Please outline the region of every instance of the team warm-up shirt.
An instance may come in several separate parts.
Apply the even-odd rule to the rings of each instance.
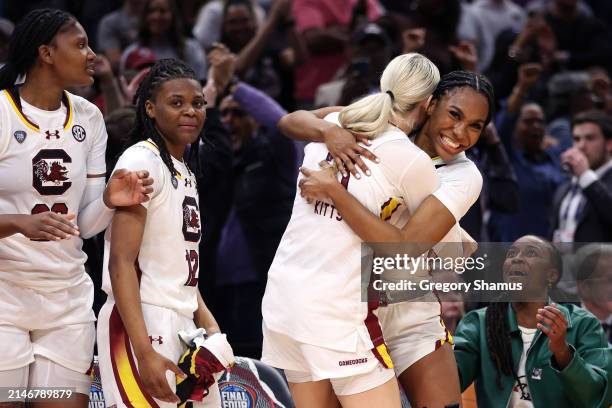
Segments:
[[[3,89],[0,93],[0,214],[32,214],[49,211],[65,214],[72,213],[78,216],[87,175],[105,174],[105,156],[107,135],[102,115],[98,108],[83,98],[65,92],[60,108],[54,111],[43,111]],[[0,279],[43,292],[52,292],[79,284],[89,279],[84,268],[86,257],[82,250],[82,238],[76,237],[59,241],[33,241],[21,234],[15,234],[0,240]]]
[[[344,221],[331,202],[318,201],[308,204],[297,189],[292,215],[268,274],[268,281],[262,305],[263,318],[268,329],[285,334],[301,342],[344,351],[355,351],[359,343],[373,345],[363,321],[367,314],[367,304],[361,301],[361,240]],[[388,130],[372,141],[370,148],[381,160],[381,164],[369,163],[372,175],[358,179],[351,177],[341,179],[342,185],[369,210],[387,220],[392,219],[397,208],[414,211],[422,201],[438,187],[438,180],[431,159],[411,142],[401,130],[389,125]],[[323,143],[312,143],[306,146],[303,166],[312,169],[319,169],[319,161],[332,159]],[[337,123],[337,114],[325,118]]]
[[[174,179],[161,158],[157,147],[152,141],[142,141],[127,149],[118,160],[115,169],[148,170],[154,182],[150,200],[142,204],[147,210],[147,217],[136,267],[140,285],[140,295],[142,303],[165,307],[191,318],[198,306],[197,299],[197,288],[199,269],[199,260],[198,245],[201,235],[201,225],[195,176],[184,163],[172,157],[174,167],[179,173]],[[108,227],[105,237],[104,268],[102,289],[112,297],[112,289],[108,267],[110,251],[110,239],[113,227]]]

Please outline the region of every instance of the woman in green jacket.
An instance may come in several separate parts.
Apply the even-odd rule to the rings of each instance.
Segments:
[[[492,303],[487,307],[470,312],[460,322],[455,335],[455,355],[458,366],[462,391],[475,381],[479,408],[588,408],[609,407],[611,402],[612,355],[599,321],[587,311],[574,305],[558,305],[547,301],[550,289],[557,283],[562,271],[561,256],[549,242],[534,236],[526,236],[517,240],[508,250],[503,266],[504,282],[522,282],[523,288],[521,296],[525,295],[529,302],[506,302]]]

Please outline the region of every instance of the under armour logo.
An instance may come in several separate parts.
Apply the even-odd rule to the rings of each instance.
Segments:
[[[157,342],[159,345],[163,344],[163,337],[161,336],[155,337],[149,336],[149,338],[152,345],[153,342]]]
[[[46,139],[49,140],[52,136],[59,140],[60,137],[59,130],[55,130],[54,133],[52,133],[48,130],[44,133],[46,133]]]
[[[192,183],[191,179],[187,178],[185,178],[185,187],[192,187]]]

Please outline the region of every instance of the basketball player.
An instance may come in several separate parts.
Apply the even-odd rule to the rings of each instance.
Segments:
[[[118,160],[117,168],[146,168],[155,180],[150,201],[117,210],[106,236],[103,287],[109,298],[99,313],[98,347],[102,385],[108,407],[175,407],[179,400],[175,392],[177,378],[185,375],[176,365],[186,349],[177,333],[203,328],[208,336],[204,343],[208,352],[209,378],[234,362],[233,351],[204,303],[198,289],[199,258],[198,245],[201,235],[201,225],[195,176],[182,159],[187,146],[193,144],[191,151],[197,153],[197,146],[204,125],[206,101],[194,71],[181,61],[165,58],[157,62],[140,85],[137,94],[137,122],[130,136],[132,144]],[[219,407],[221,403],[217,384],[212,380],[209,395],[193,406]]]
[[[443,77],[433,95],[427,110],[429,118],[415,138],[415,144],[428,153],[437,169],[441,184],[439,189],[422,203],[407,223],[384,222],[360,203],[358,199],[340,187],[331,171],[313,172],[303,169],[307,177],[300,181],[302,195],[311,200],[331,200],[334,206],[354,232],[365,242],[418,244],[439,242],[460,243],[463,238],[458,223],[478,197],[482,186],[482,178],[474,163],[466,158],[464,151],[476,143],[481,133],[492,117],[493,101],[492,87],[487,79],[481,75],[464,71],[455,71]],[[456,366],[449,342],[450,338],[441,324],[439,303],[433,302],[403,302],[379,309],[378,314],[397,374],[413,406],[442,406],[459,402],[460,394]],[[305,122],[286,118],[284,131],[298,129],[301,133],[292,135],[300,138],[317,133],[324,121],[313,116]],[[446,378],[443,387],[437,382],[438,378]]]
[[[336,407],[338,397],[343,407],[400,407],[398,386],[376,317],[360,299],[360,239],[351,232],[333,206],[328,205],[314,206],[296,194],[292,215],[269,272],[267,285],[262,305],[264,338],[262,362],[284,369],[297,407]],[[372,148],[386,164],[373,169],[372,176],[358,180],[342,179],[343,186],[374,212],[390,197],[401,197],[401,204],[414,211],[423,199],[437,188],[438,182],[431,160],[404,135],[424,121],[426,102],[439,80],[438,69],[428,59],[418,54],[406,54],[393,59],[382,74],[381,87],[385,92],[368,96],[347,107],[338,117],[343,126],[358,130],[372,139]],[[324,144],[314,143],[306,146],[304,164],[311,167],[323,160],[332,160]]]
[[[91,103],[64,90],[69,87],[89,85],[93,82],[95,54],[89,49],[86,33],[73,16],[58,10],[33,10],[17,25],[10,40],[8,61],[0,71],[0,213],[0,305],[0,386],[12,388],[13,394],[1,393],[0,406],[24,406],[24,393],[14,394],[15,387],[28,387],[33,391],[41,387],[70,388],[77,393],[68,398],[68,393],[29,404],[34,407],[86,407],[88,403],[90,379],[86,373],[92,362],[95,336],[92,281],[85,272],[81,238],[91,237],[104,229],[109,223],[115,206],[136,204],[145,201],[152,188],[143,186],[143,182],[151,184],[146,172],[117,172],[105,187],[105,153],[107,136],[101,112]],[[19,77],[24,78],[23,84],[15,85]]]

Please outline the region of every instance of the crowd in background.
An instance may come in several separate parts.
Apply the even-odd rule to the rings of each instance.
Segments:
[[[467,155],[476,162],[485,179],[482,195],[461,223],[476,240],[511,242],[529,233],[557,242],[612,242],[612,85],[609,72],[612,67],[612,3],[607,0],[179,0],[32,0],[0,2],[0,63],[4,61],[13,24],[33,8],[54,7],[68,10],[83,24],[96,55],[96,81],[91,87],[71,90],[95,103],[104,114],[108,133],[107,168],[110,173],[136,115],[131,101],[141,79],[155,60],[172,57],[186,61],[204,83],[214,81],[218,97],[208,101],[205,141],[201,142],[198,184],[203,225],[199,281],[203,295],[238,354],[259,357],[261,342],[261,303],[268,269],[291,213],[303,146],[282,136],[275,125],[287,111],[334,105],[344,105],[378,88],[379,75],[389,60],[400,53],[419,52],[431,59],[443,74],[458,69],[478,71],[489,77],[495,88],[497,118]],[[612,279],[610,248],[599,246],[580,259],[593,267],[576,268],[575,276],[599,272],[605,284]],[[99,289],[102,253],[101,236],[85,242],[90,272]],[[605,303],[585,304],[603,324],[610,339],[612,308]],[[462,313],[462,305],[445,304],[451,328]]]

